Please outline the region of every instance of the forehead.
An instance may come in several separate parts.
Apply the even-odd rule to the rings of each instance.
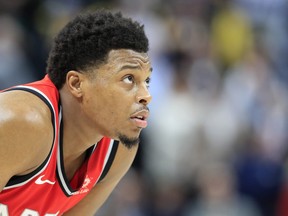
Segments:
[[[110,67],[119,68],[119,69],[126,65],[129,65],[142,68],[142,69],[146,69],[150,70],[151,64],[150,66],[150,61],[149,57],[147,53],[140,53],[132,50],[124,49],[121,49],[117,50],[113,50],[109,52],[106,64],[108,64]]]

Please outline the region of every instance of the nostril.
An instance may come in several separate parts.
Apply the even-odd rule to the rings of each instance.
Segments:
[[[139,94],[136,99],[137,99],[137,102],[144,105],[148,105],[150,103],[151,99],[152,98],[150,94],[145,95],[147,94],[143,95],[140,96]]]
[[[147,104],[147,101],[144,99],[142,99],[138,102],[142,104]]]

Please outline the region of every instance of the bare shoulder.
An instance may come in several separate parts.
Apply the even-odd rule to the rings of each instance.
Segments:
[[[53,136],[53,128],[51,122],[51,115],[48,107],[36,96],[30,93],[22,91],[18,91],[5,92],[0,94],[0,169],[1,177],[4,176],[8,178],[14,175],[19,175],[28,173],[40,165],[48,154],[51,147]],[[0,182],[0,187],[3,186],[3,182]]]

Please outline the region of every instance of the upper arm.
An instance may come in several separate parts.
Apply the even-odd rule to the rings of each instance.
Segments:
[[[42,110],[41,106],[36,106],[39,101],[34,96],[26,95],[31,93],[20,94],[9,92],[9,94],[1,93],[0,100],[0,192],[4,187],[12,176],[25,174],[37,168],[41,163],[49,151],[50,147],[47,145],[50,140],[52,140],[52,133],[49,132],[52,125],[47,124],[47,120],[44,114],[47,111]]]
[[[124,145],[120,143],[114,160],[112,165],[109,171],[106,176],[102,181],[95,185],[95,186],[86,197],[69,211],[65,213],[65,216],[72,215],[77,215],[81,213],[81,215],[94,215],[97,210],[98,210],[108,197],[119,182],[126,173],[130,167],[134,159],[137,152],[138,146],[130,149],[127,149]]]

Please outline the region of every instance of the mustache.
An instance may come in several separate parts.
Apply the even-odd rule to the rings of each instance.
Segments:
[[[139,108],[135,111],[134,112],[134,113],[141,112],[141,111],[145,111],[150,112],[150,111],[149,107],[145,106]]]

